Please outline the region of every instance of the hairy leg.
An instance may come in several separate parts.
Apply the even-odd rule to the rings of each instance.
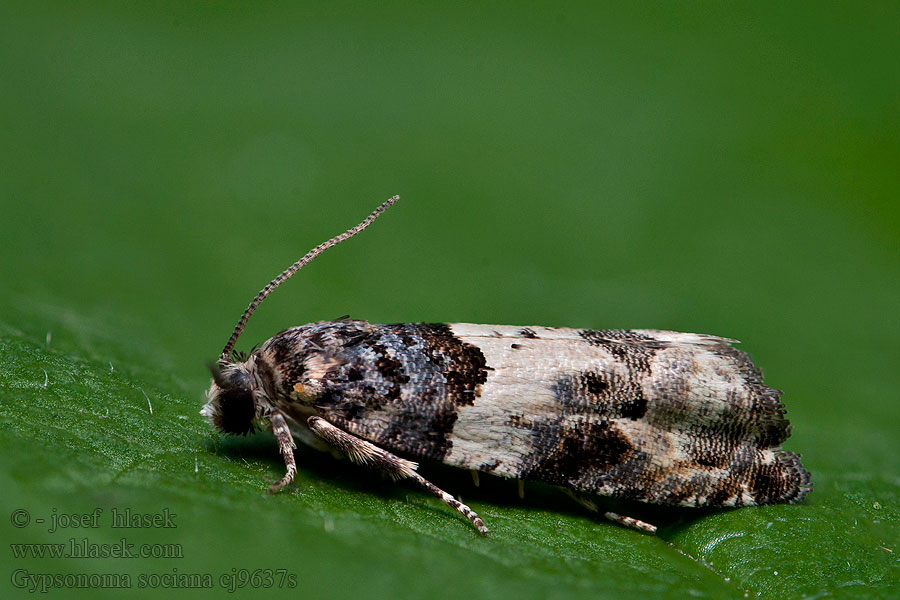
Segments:
[[[487,534],[488,530],[483,521],[474,511],[425,479],[416,472],[417,463],[403,459],[372,444],[348,433],[332,425],[320,417],[312,416],[307,421],[311,430],[328,444],[358,464],[384,472],[395,480],[410,479],[424,489],[464,515],[478,530],[483,535]]]

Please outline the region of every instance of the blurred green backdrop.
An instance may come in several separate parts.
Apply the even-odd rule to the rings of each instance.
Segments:
[[[220,590],[138,589],[178,579],[146,579],[146,574],[209,574],[215,586],[237,580],[243,594],[313,597],[705,598],[896,597],[900,584],[900,402],[900,208],[900,40],[897,3],[622,4],[344,3],[85,3],[5,2],[0,10],[0,111],[0,483],[4,538],[13,543],[181,543],[183,559],[26,558],[0,548],[2,595],[28,595],[37,573],[128,573],[137,596],[211,597]],[[219,440],[197,413],[208,378],[205,370],[255,291],[308,248],[354,224],[392,193],[403,199],[368,232],[319,259],[260,308],[241,340],[244,349],[287,326],[349,314],[375,322],[442,321],[686,330],[737,337],[781,390],[796,432],[786,446],[803,454],[816,486],[805,504],[702,514],[645,510],[663,526],[658,539],[597,521],[552,489],[532,485],[521,502],[512,482],[487,478],[477,490],[466,475],[425,464],[425,475],[474,506],[494,531],[486,540],[436,500],[302,448],[297,488],[273,498],[264,491],[283,469],[273,439]],[[107,525],[112,509],[177,513],[176,529],[115,530]],[[104,509],[100,528],[48,531],[33,519]],[[243,570],[287,569],[297,582],[241,579]],[[64,581],[54,596],[121,597],[118,590],[75,589]],[[30,514],[28,526],[13,526],[13,510]]]

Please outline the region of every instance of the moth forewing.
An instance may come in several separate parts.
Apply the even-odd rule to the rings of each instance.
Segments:
[[[324,321],[287,329],[271,338],[240,362],[228,356],[250,313],[270,291],[323,250],[359,232],[395,200],[395,196],[359,225],[313,250],[260,292],[243,316],[221,357],[202,412],[218,430],[231,434],[249,433],[258,421],[273,430],[286,463],[286,473],[272,491],[288,486],[295,474],[293,437],[317,447],[327,447],[359,464],[415,483],[467,517],[482,534],[488,530],[474,511],[420,476],[412,459],[440,461],[448,465],[510,478],[538,480],[566,488],[591,507],[593,494],[666,505],[697,507],[738,506],[802,501],[812,484],[797,455],[780,448],[791,432],[777,391],[766,386],[749,356],[731,346],[735,341],[714,336],[652,330],[611,330],[416,323],[377,325],[357,320]],[[656,531],[652,525],[614,513],[604,514],[613,521],[645,531]]]

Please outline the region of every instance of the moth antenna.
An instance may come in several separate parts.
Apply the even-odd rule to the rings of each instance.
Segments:
[[[220,365],[229,364],[229,356],[234,347],[239,336],[242,332],[250,316],[261,303],[272,291],[323,252],[328,249],[356,235],[366,228],[388,208],[400,198],[397,194],[383,203],[377,208],[365,219],[357,225],[323,243],[318,245],[265,286],[255,297],[241,317],[223,350],[218,361]]]

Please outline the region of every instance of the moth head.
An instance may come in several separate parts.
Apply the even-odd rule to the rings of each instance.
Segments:
[[[256,431],[259,404],[248,363],[232,363],[224,365],[210,365],[213,380],[207,394],[207,402],[200,411],[219,432],[231,435],[247,435]]]

